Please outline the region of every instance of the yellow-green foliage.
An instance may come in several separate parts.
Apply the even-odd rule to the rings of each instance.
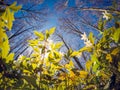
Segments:
[[[16,2],[15,2],[11,5],[6,7],[5,12],[2,13],[0,17],[0,48],[1,54],[0,52],[0,57],[6,59],[8,58],[12,60],[14,58],[11,58],[15,55],[12,54],[8,55],[10,48],[7,34],[6,33],[6,29],[5,28],[7,28],[9,30],[13,29],[12,28],[13,23],[14,19],[14,13],[20,9],[21,9],[21,6],[16,6]],[[9,60],[6,61],[9,62]]]
[[[62,89],[68,88],[74,86],[73,84],[77,85],[80,83],[78,83],[80,78],[86,78],[88,73],[85,71],[78,71],[80,70],[75,71],[72,69],[75,69],[73,61],[72,62],[71,57],[75,56],[77,54],[78,56],[78,53],[76,52],[74,52],[70,55],[69,62],[65,64],[60,64],[60,61],[63,59],[64,55],[64,54],[59,51],[59,50],[63,44],[62,42],[58,42],[54,43],[49,37],[54,33],[55,29],[54,27],[49,30],[48,29],[45,33],[37,32],[39,31],[34,31],[34,33],[37,37],[36,39],[30,40],[28,41],[30,46],[33,48],[33,52],[30,57],[20,56],[17,61],[14,62],[14,69],[21,71],[22,75],[22,78],[20,78],[24,81],[25,80],[24,86],[30,85],[32,89],[33,88],[39,89],[41,88],[48,89],[46,88],[52,89],[53,87],[56,88],[56,87]],[[32,77],[32,81],[31,79]]]
[[[0,89],[8,89],[6,88],[14,89],[25,89],[42,90],[54,90],[52,89],[61,90],[73,90],[77,89],[82,90],[82,89],[89,90],[102,89],[100,90],[106,89],[110,88],[109,87],[108,83],[110,82],[110,78],[113,73],[117,75],[116,79],[116,83],[117,83],[119,79],[120,69],[120,60],[119,62],[120,56],[120,27],[117,27],[113,26],[109,28],[105,29],[104,28],[108,21],[109,20],[105,20],[101,19],[98,23],[98,29],[100,29],[100,33],[101,37],[97,40],[91,31],[88,37],[84,32],[83,38],[85,46],[77,51],[72,51],[74,50],[70,49],[65,53],[61,53],[59,49],[63,46],[63,42],[55,42],[50,39],[51,35],[53,35],[55,31],[55,27],[51,28],[45,32],[44,33],[36,31],[33,31],[37,38],[28,41],[29,45],[33,49],[33,53],[28,57],[20,55],[18,59],[15,61],[13,60],[14,56],[14,52],[9,54],[10,49],[8,37],[6,33],[5,27],[9,30],[11,30],[14,19],[14,13],[19,10],[22,6],[16,6],[16,2],[6,8],[5,12],[0,16],[0,62],[4,62],[2,63],[8,68],[0,72]],[[77,69],[73,61],[73,58],[81,56],[83,52],[88,52],[90,57],[89,57],[85,64],[85,68],[82,70]],[[61,64],[61,61],[65,58],[66,62]],[[111,15],[112,17],[109,19],[113,19],[115,18]],[[10,75],[15,76],[11,78]],[[13,70],[14,72],[16,74],[13,74]],[[10,76],[6,76],[6,75],[6,74]],[[100,22],[105,22],[103,23]]]
[[[12,28],[13,23],[14,19],[14,13],[20,9],[21,9],[21,6],[16,6],[16,2],[15,1],[12,5],[8,6],[6,6],[6,8],[4,12],[0,15],[0,89],[5,89],[11,86],[12,86],[12,85],[14,82],[15,81],[6,77],[10,77],[12,69],[11,65],[13,61],[14,57],[14,53],[9,53],[10,49],[10,47],[8,37],[6,33],[6,29],[11,30]]]

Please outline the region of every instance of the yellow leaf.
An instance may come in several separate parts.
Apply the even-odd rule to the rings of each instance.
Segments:
[[[66,69],[70,69],[70,65],[69,64],[65,64],[65,67]]]
[[[86,68],[89,72],[92,65],[93,62],[89,60],[88,60],[85,65]]]
[[[18,60],[21,61],[25,60],[27,58],[25,56],[21,55],[19,55]]]
[[[14,3],[9,6],[10,7],[16,6],[17,2],[15,1]]]
[[[85,71],[80,71],[80,74],[83,75],[87,75],[89,73]]]
[[[49,30],[49,34],[52,35],[55,31],[55,29],[57,28],[53,27]]]
[[[6,63],[8,63],[14,59],[14,53],[10,53],[7,57],[6,59]]]
[[[84,71],[80,71],[80,78],[86,78],[88,74],[88,72]]]
[[[7,8],[6,7],[6,11],[5,15],[6,13],[5,17],[6,16],[4,20],[8,21],[7,22],[7,27],[10,31],[11,30],[13,23],[14,19],[15,21],[14,17],[14,13],[9,10],[11,9]]]
[[[56,67],[56,65],[52,64],[51,63],[51,68],[55,69]]]
[[[32,67],[34,70],[37,66],[37,64],[32,63]]]
[[[69,75],[70,73],[70,77],[75,77],[75,75],[73,71],[70,71]]]
[[[46,30],[46,35],[45,33],[46,39],[48,39],[50,35],[48,30]]]
[[[60,49],[60,48],[63,44],[63,42],[58,42],[57,44],[56,42],[54,49]]]
[[[112,59],[111,54],[107,54],[106,57],[107,60],[109,60],[109,62],[112,62]]]
[[[14,2],[13,4],[8,7],[14,11],[17,11],[21,9],[23,7],[21,5],[17,6],[16,7],[17,2]]]
[[[47,69],[43,69],[44,72],[42,73],[47,74],[49,75],[49,74]]]
[[[23,60],[22,62],[23,66],[27,67],[27,63],[26,60]]]
[[[39,37],[40,40],[44,40],[44,36],[43,33],[36,31],[34,31],[34,34],[38,37]]]
[[[23,69],[23,73],[27,73],[27,74],[32,72],[28,71],[30,70]]]
[[[1,27],[0,32],[0,46],[2,46],[4,40],[7,36],[3,29]]]
[[[13,4],[7,7],[6,8],[5,12],[3,13],[1,17],[4,22],[4,23],[1,24],[5,24],[4,27],[6,26],[9,30],[11,30],[13,23],[14,19],[15,21],[14,16],[14,11],[18,11],[21,7],[22,6],[16,6],[15,7],[16,3],[15,1]]]
[[[75,51],[71,53],[73,54],[69,55],[72,57],[80,55],[81,52],[77,51]]]
[[[89,37],[88,37],[91,43],[94,44],[94,41],[95,39],[92,32],[90,32],[89,35]]]
[[[79,52],[81,52],[86,51],[91,52],[93,47],[84,47],[80,49]]]
[[[55,51],[54,50],[53,56],[54,54],[54,59],[56,59],[56,61],[62,58],[62,56],[59,52]]]
[[[2,50],[2,58],[6,58],[8,54],[10,49],[10,45],[9,44],[7,34],[5,40],[2,45],[1,47],[0,45],[0,47]]]
[[[49,58],[50,59],[54,59],[54,56],[52,52],[51,53],[50,52],[48,56]]]
[[[74,64],[71,59],[70,62],[66,64],[65,63],[65,68],[69,70],[70,71],[74,66]]]
[[[116,55],[118,52],[119,54],[120,48],[115,48],[111,53],[112,55]]]
[[[97,87],[95,85],[89,84],[91,85],[87,85],[82,89],[85,90],[97,90]]]
[[[60,80],[65,80],[66,76],[66,74],[65,73],[61,73],[59,77]]]
[[[36,51],[38,54],[40,50],[38,49],[40,48],[35,47],[33,47],[34,51]]]
[[[69,64],[72,68],[74,65],[74,64],[72,60],[70,60]]]
[[[7,8],[4,13],[3,13],[1,17],[4,21],[4,22],[7,21]],[[4,27],[3,25],[2,27]]]
[[[102,72],[101,71],[101,75],[104,80],[107,79],[109,79],[109,76]]]
[[[18,69],[20,66],[21,62],[17,60],[16,61],[15,59],[14,64]]]
[[[38,40],[28,40],[30,46],[37,46],[39,42]]]
[[[50,62],[48,61],[46,61],[46,66],[49,67],[50,66]]]

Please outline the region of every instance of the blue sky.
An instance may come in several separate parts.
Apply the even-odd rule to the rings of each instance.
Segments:
[[[44,24],[43,28],[40,29],[45,29],[55,26],[59,25],[58,24],[58,19],[63,16],[65,15],[66,17],[65,13],[68,9],[72,7],[76,7],[77,1],[79,1],[83,2],[82,7],[96,7],[103,8],[107,6],[111,6],[112,5],[112,1],[114,0],[92,0],[94,1],[90,0],[90,1],[88,0],[43,0],[43,2],[34,8],[37,8],[35,9],[42,8],[40,9],[45,8],[49,9],[48,10],[48,11],[47,13],[49,14],[45,17],[47,20]],[[62,10],[58,11],[60,10],[57,11],[55,8],[56,3],[60,2],[64,3],[63,4],[67,2],[68,1],[68,4],[66,8]],[[32,4],[28,2],[29,3],[27,3],[21,6],[23,6],[23,8],[24,8],[28,7]],[[17,2],[21,4],[23,3],[18,0],[9,0],[10,4],[11,3],[15,1],[19,1]],[[20,13],[15,16],[21,15]],[[33,0],[29,0],[31,1]],[[81,6],[80,4],[79,6]],[[80,14],[82,14],[81,12]],[[94,16],[93,18],[95,18]]]
[[[61,12],[57,11],[59,12],[58,14],[56,10],[55,9],[55,4],[59,1],[61,0],[44,0],[44,1],[41,5],[41,7],[46,7],[47,6],[49,10],[48,17],[47,16],[48,19],[46,23],[45,22],[45,27],[41,28],[44,30],[45,29],[49,29],[51,27],[57,27],[58,23],[59,16],[60,18],[63,14],[64,16],[63,11]],[[64,0],[64,2],[68,1],[68,7],[75,6],[75,0]]]
[[[58,20],[60,17],[65,15],[64,9],[65,10],[64,8],[63,11],[56,11],[55,8],[55,4],[58,2],[63,1],[63,3],[67,2],[68,1],[68,5],[66,9],[67,11],[67,8],[74,7],[76,7],[76,0],[45,0],[44,1],[41,5],[41,7],[46,7],[47,6],[49,10],[48,14],[49,14],[47,18],[47,21],[44,28],[43,29],[49,28],[53,26],[57,26],[58,24]],[[107,6],[111,6],[112,4],[112,2],[113,0],[95,0],[91,1],[87,0],[77,0],[79,1],[83,1],[84,5],[83,6],[87,7],[85,6],[90,7],[96,7],[96,6],[100,8],[103,8]],[[99,3],[99,1],[100,1],[102,2]],[[98,1],[98,3],[96,2]],[[93,18],[95,18],[94,16]]]

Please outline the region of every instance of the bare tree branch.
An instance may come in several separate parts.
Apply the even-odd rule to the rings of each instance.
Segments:
[[[75,62],[76,62],[79,67],[79,68],[83,70],[84,69],[80,62],[79,61],[78,57],[74,56],[73,58]],[[56,34],[63,42],[65,46],[67,49],[68,50],[70,50],[69,46],[67,44],[64,39],[60,34]]]
[[[107,11],[113,13],[120,14],[120,11],[119,10],[107,9],[95,8],[80,8],[74,7],[78,9],[76,10],[82,10],[91,11],[95,11],[102,12]]]

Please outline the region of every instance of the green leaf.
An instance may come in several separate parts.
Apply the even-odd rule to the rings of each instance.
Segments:
[[[98,24],[98,28],[101,32],[103,29],[103,23],[102,18],[100,18]]]
[[[96,58],[96,55],[92,55],[91,58],[91,59],[93,63],[93,67],[92,68],[93,72],[96,72],[99,66],[100,61],[99,63],[97,56]]]
[[[17,82],[13,84],[14,88],[16,88],[21,87],[25,84],[24,83],[23,79],[19,79],[18,81],[17,79]],[[16,89],[12,89],[14,90]]]
[[[70,48],[65,56],[66,56],[66,58],[70,56],[72,54],[73,50]]]
[[[105,24],[106,25],[107,20],[103,20],[102,17],[99,19],[98,25],[98,29],[101,31],[105,30],[104,29]]]
[[[46,30],[46,39],[48,39],[50,35],[48,30]]]
[[[94,44],[94,41],[95,39],[92,32],[91,31],[88,37],[91,43]]]
[[[94,63],[95,62],[99,63],[98,58],[97,59],[96,55],[91,55],[91,59]]]
[[[36,88],[38,87],[36,83],[36,79],[35,76],[22,76],[23,80],[24,79],[30,84]]]
[[[94,64],[92,68],[93,72],[96,72],[99,66],[95,61]]]
[[[48,85],[49,83],[47,81],[43,80],[39,82],[43,83],[42,84]]]
[[[113,40],[115,40],[116,44],[120,39],[120,28],[118,29],[117,29],[113,35]]]

